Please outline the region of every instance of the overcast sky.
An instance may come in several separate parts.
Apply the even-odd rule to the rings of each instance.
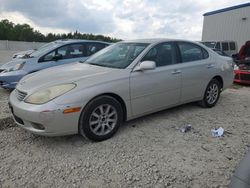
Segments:
[[[183,38],[193,40],[200,40],[202,31],[203,17],[202,15],[206,12],[228,7],[249,2],[242,0],[226,0],[222,1],[206,0],[130,0],[0,0],[0,19],[8,19],[15,23],[27,23],[36,29],[45,34],[49,32],[60,33],[64,32],[77,31],[85,33],[101,34],[123,39],[148,38],[157,38],[161,37],[170,38]]]

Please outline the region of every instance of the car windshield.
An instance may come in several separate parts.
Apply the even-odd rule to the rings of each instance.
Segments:
[[[126,68],[149,44],[145,43],[117,43],[98,52],[92,56],[87,60],[84,62],[86,63],[94,65],[107,67],[114,68]]]
[[[216,42],[201,42],[201,43],[210,48],[215,48]]]
[[[44,45],[39,48],[35,51],[30,54],[29,56],[32,57],[41,57],[39,56],[44,55],[44,53],[46,53],[52,50],[60,45],[60,43],[56,42],[51,42],[49,43]]]

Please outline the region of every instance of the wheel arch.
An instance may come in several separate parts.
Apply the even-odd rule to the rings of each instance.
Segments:
[[[123,99],[118,94],[112,93],[104,93],[100,94],[90,99],[83,109],[82,108],[82,112],[84,112],[84,110],[87,105],[88,104],[95,99],[102,96],[109,96],[117,100],[121,105],[123,113],[123,121],[126,121],[127,119],[127,108],[125,103]]]
[[[212,79],[216,79],[221,85],[221,89],[222,89],[224,85],[223,78],[219,75],[214,76]]]

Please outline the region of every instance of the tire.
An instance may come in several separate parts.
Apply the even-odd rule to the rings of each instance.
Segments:
[[[79,134],[93,141],[102,141],[111,138],[117,131],[123,119],[123,112],[121,104],[115,99],[113,97],[107,96],[101,96],[94,99],[87,104],[82,113],[80,117],[79,124]]]
[[[221,83],[216,79],[212,79],[209,83],[205,91],[203,99],[199,102],[200,105],[205,108],[210,108],[214,106],[215,106],[219,99],[221,90]]]

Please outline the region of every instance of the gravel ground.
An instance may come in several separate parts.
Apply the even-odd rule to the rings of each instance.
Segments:
[[[97,143],[86,140],[77,135],[61,137],[44,137],[31,134],[14,125],[11,118],[7,118],[6,105],[7,92],[0,90],[1,108],[1,116],[5,117],[0,123],[0,187],[108,187],[175,187],[179,188],[188,187],[196,188],[201,187],[227,187],[236,166],[250,147],[250,88],[244,87],[234,87],[223,92],[216,107],[209,109],[201,108],[193,103],[170,109],[125,123],[114,137],[106,141]],[[222,138],[212,138],[210,129],[222,126],[227,131]],[[182,133],[178,130],[186,124],[193,124],[190,132]]]
[[[7,104],[9,93],[10,95],[10,91],[6,90],[0,89],[0,119],[2,119],[6,118],[10,116],[9,112],[8,103]],[[1,126],[0,124],[0,128],[1,130]]]

